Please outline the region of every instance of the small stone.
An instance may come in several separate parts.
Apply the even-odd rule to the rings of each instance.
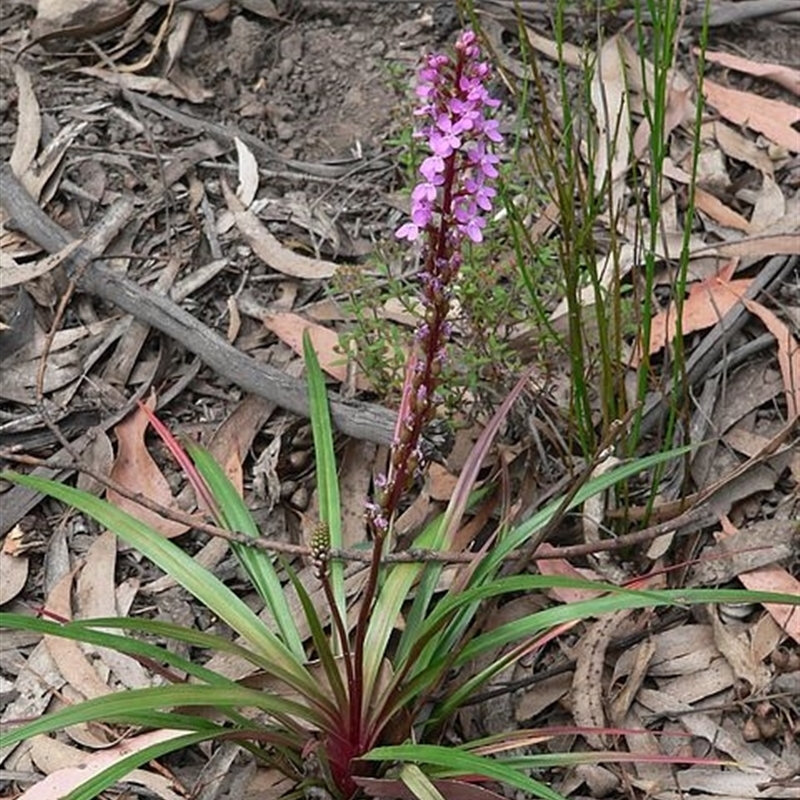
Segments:
[[[275,124],[275,133],[279,141],[284,142],[290,141],[294,138],[295,134],[293,126],[285,122],[280,121]]]
[[[306,510],[308,508],[309,500],[309,492],[302,484],[292,495],[289,500],[290,505],[296,509],[302,511]]]

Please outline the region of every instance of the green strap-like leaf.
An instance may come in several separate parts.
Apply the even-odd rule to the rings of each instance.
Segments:
[[[303,645],[285,595],[283,586],[274,565],[274,557],[264,550],[232,542],[233,550],[275,620],[283,642],[299,661],[304,661]],[[207,483],[228,530],[239,532],[254,537],[261,535],[244,501],[221,467],[209,453],[195,444],[187,444],[187,448],[198,470]]]
[[[375,748],[363,756],[364,760],[377,761],[396,761],[426,764],[440,769],[435,770],[437,777],[454,777],[468,775],[481,775],[490,780],[496,780],[519,789],[526,791],[543,800],[564,800],[563,796],[543,784],[504,764],[499,760],[465,752],[459,748],[430,745],[405,744],[397,746]]]
[[[125,542],[138,550],[173,578],[203,604],[246,640],[255,651],[270,664],[271,674],[293,687],[317,707],[332,715],[335,711],[332,703],[321,691],[302,661],[277,638],[248,606],[226,586],[176,545],[128,513],[90,494],[68,486],[36,477],[4,472],[0,477],[27,486],[79,509],[122,538]]]
[[[316,476],[320,518],[328,527],[331,548],[338,549],[343,547],[340,496],[333,438],[333,431],[324,376],[307,329],[303,331],[304,358],[306,367],[310,416],[314,443]],[[329,578],[334,599],[341,619],[346,619],[346,600],[344,586],[344,564],[340,561],[332,561],[329,566]],[[333,633],[334,650],[338,655],[342,652]]]

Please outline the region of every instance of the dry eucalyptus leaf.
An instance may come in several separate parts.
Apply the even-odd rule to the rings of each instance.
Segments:
[[[237,197],[245,207],[249,207],[255,198],[259,184],[259,178],[258,165],[255,157],[252,152],[239,138],[235,136],[234,140],[237,152],[238,162],[238,173],[239,183],[236,192]]]
[[[165,729],[152,731],[135,736],[125,737],[123,741],[107,749],[89,753],[52,738],[43,736],[35,737],[31,742],[34,763],[47,776],[16,799],[19,800],[52,800],[57,797],[63,797],[93,776],[128,756],[143,749],[183,735],[182,731]],[[149,795],[168,800],[180,800],[184,796],[174,791],[174,778],[170,775],[165,775],[142,769],[136,769],[126,773],[125,782],[145,787]]]
[[[53,697],[53,693],[59,691],[66,682],[50,654],[47,644],[44,640],[39,642],[27,658],[14,683],[14,688],[17,694],[16,698],[6,705],[0,716],[0,723],[6,724],[23,719],[37,719],[44,714]],[[0,763],[1,765],[18,745],[0,748]]]
[[[15,175],[21,178],[33,163],[38,149],[41,136],[41,115],[38,101],[34,92],[30,74],[19,64],[14,64],[14,71],[18,94],[18,122],[14,146],[9,162]]]
[[[0,551],[0,573],[2,577],[0,584],[0,607],[14,599],[22,590],[26,584],[29,568],[29,558],[23,555],[19,556],[13,556],[4,551]],[[13,536],[13,530],[6,536]]]
[[[267,265],[279,272],[296,278],[317,280],[331,277],[338,268],[337,264],[297,254],[282,245],[260,221],[254,213],[246,209],[223,179],[221,183],[227,203],[239,231],[258,257],[262,259]]]
[[[168,508],[175,505],[170,485],[158,466],[146,448],[145,434],[149,424],[148,418],[144,412],[137,408],[115,428],[118,444],[117,457],[109,477],[130,491],[141,495]],[[133,515],[169,539],[187,532],[189,526],[169,519],[109,489],[107,495],[108,500],[121,509]]]
[[[800,152],[800,133],[794,127],[800,120],[800,110],[795,106],[751,93],[732,89],[709,80],[704,80],[702,89],[707,103],[714,108],[724,117],[737,125],[744,126],[761,133],[773,142],[795,153]]]
[[[592,101],[598,126],[594,170],[596,191],[600,191],[607,179],[615,187],[614,196],[617,203],[622,202],[623,186],[620,182],[629,168],[630,162],[631,137],[630,130],[631,121],[624,63],[618,42],[620,37],[614,36],[603,44],[598,56],[591,86]]]
[[[98,33],[114,19],[124,19],[129,13],[129,4],[124,0],[38,0],[36,17],[30,30],[34,40],[52,34],[59,34],[86,37],[94,33]]]

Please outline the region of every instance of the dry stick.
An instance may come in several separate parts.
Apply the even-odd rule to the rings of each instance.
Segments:
[[[77,287],[77,283],[88,266],[88,261],[73,272],[66,290],[60,299],[50,329],[46,335],[37,373],[35,388],[36,404],[43,421],[59,443],[77,462],[80,458],[80,452],[75,450],[51,416],[44,399],[44,383],[51,347],[68,305]],[[133,203],[126,199],[121,199],[113,205],[106,216],[94,227],[81,245],[90,253],[101,254],[116,237],[129,221],[133,211]]]
[[[150,292],[127,278],[116,275],[101,263],[94,263],[94,256],[80,246],[65,260],[68,274],[75,274],[83,264],[87,269],[77,282],[79,289],[108,301],[174,339],[188,350],[199,356],[219,376],[296,414],[307,417],[309,413],[305,382],[268,365],[261,363],[238,350],[168,298]],[[5,163],[0,166],[0,203],[13,218],[15,226],[50,253],[58,252],[72,240],[71,235],[55,223],[40,209],[14,175],[9,165]],[[381,444],[390,444],[396,415],[381,406],[342,398],[331,392],[330,405],[333,422],[340,431],[353,437]]]
[[[88,465],[80,464],[80,470],[106,488],[170,520],[231,542],[270,552],[306,557],[311,555],[311,549],[304,545],[295,545],[224,529],[181,510],[167,507],[114,481]],[[667,534],[685,535],[696,532],[717,519],[709,507],[698,507],[689,510],[673,519],[639,531],[594,543],[550,548],[547,553],[535,554],[534,558],[548,560],[580,556],[602,551],[617,550],[646,542]],[[485,554],[478,552],[453,553],[413,548],[406,551],[386,554],[381,559],[382,563],[409,563],[432,562],[448,564],[471,563]],[[0,449],[0,458],[30,466],[69,470],[76,468],[74,462],[62,462],[51,459],[45,460]],[[372,562],[371,554],[362,550],[331,549],[329,558],[368,564]],[[505,559],[512,561],[520,557],[522,551],[511,551]]]

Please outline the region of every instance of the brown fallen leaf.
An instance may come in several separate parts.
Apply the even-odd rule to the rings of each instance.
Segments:
[[[46,776],[17,798],[17,800],[50,800],[66,796],[94,775],[141,750],[183,735],[183,731],[161,729],[126,738],[118,744],[105,750],[89,753],[46,736],[38,736],[31,740],[33,762]],[[179,800],[185,795],[174,792],[174,777],[143,769],[136,769],[126,773],[126,782],[145,787],[154,796],[167,800]]]
[[[771,679],[771,673],[764,664],[757,660],[749,645],[746,632],[738,633],[733,632],[720,618],[716,608],[709,607],[709,615],[712,621],[712,628],[716,645],[732,669],[736,677],[747,681],[750,685],[753,694],[760,694],[768,685]]]
[[[18,556],[10,555],[4,548],[0,553],[0,573],[2,577],[0,584],[0,607],[14,599],[23,589],[27,580],[29,568],[29,557],[22,555]],[[13,530],[8,534],[7,539],[13,535]]]
[[[782,86],[795,94],[800,96],[800,71],[780,64],[765,62],[759,62],[729,53],[707,50],[704,54],[704,60],[708,63],[715,63],[737,71],[770,80]],[[699,55],[699,49],[695,48],[695,55]]]
[[[149,422],[144,412],[137,408],[115,428],[118,444],[117,456],[110,475],[111,479],[130,490],[166,507],[174,507],[175,503],[169,483],[146,448],[145,435]],[[123,496],[112,490],[107,490],[107,499],[115,505],[133,515],[142,522],[158,531],[168,539],[186,533],[190,526],[168,519]]]
[[[117,549],[117,538],[111,531],[105,531],[93,541],[86,555],[84,566],[76,578],[74,597],[76,618],[84,619],[108,617],[125,616],[126,610],[118,608],[116,600],[115,572]],[[86,646],[84,651],[96,654],[98,661],[113,672],[115,677],[123,686],[131,689],[151,686],[146,672],[139,661],[128,655],[109,648]]]
[[[283,246],[261,222],[255,214],[246,208],[223,179],[221,184],[228,207],[239,231],[258,257],[275,270],[283,274],[302,279],[317,280],[331,277],[338,268],[337,264],[319,259],[311,258],[298,254]]]
[[[750,224],[748,220],[725,204],[714,195],[699,187],[695,187],[695,205],[696,209],[703,212],[723,226],[746,232],[750,232]]]
[[[50,654],[68,685],[84,698],[89,699],[105,696],[113,691],[100,676],[94,666],[88,659],[77,641],[46,635],[45,641]],[[47,598],[46,608],[58,618],[69,621],[73,618],[71,596],[75,574],[75,570],[61,577]]]
[[[792,334],[788,326],[771,311],[758,302],[741,297],[742,301],[750,313],[758,317],[776,339],[778,346],[778,361],[784,385],[786,398],[788,419],[797,419],[800,415],[800,343]]]
[[[40,141],[42,124],[39,104],[34,91],[30,74],[19,64],[14,64],[14,71],[17,91],[18,122],[14,146],[9,162],[15,175],[22,179],[35,160]]]
[[[144,94],[153,94],[170,97],[195,103],[203,103],[213,98],[213,92],[202,87],[197,80],[181,73],[173,69],[169,78],[118,72],[114,72],[98,67],[83,67],[74,71],[96,78],[116,87],[140,92]]]
[[[366,540],[366,517],[364,511],[364,499],[368,497],[372,478],[372,468],[375,461],[377,446],[371,443],[350,439],[345,446],[343,456],[340,461],[339,477],[343,546],[350,549],[361,544]]]
[[[619,203],[622,198],[617,190],[618,182],[623,178],[629,168],[631,143],[631,121],[627,83],[624,64],[618,41],[625,37],[613,36],[603,44],[597,56],[597,64],[591,81],[591,97],[597,123],[597,147],[594,160],[595,190],[600,191],[607,179],[615,188],[614,195]]]
[[[603,701],[603,677],[605,654],[613,636],[618,633],[620,627],[633,611],[629,609],[623,609],[607,615],[592,624],[581,638],[575,649],[575,666],[572,689],[572,714],[576,725],[583,728],[598,729],[597,733],[584,732],[583,735],[587,743],[594,749],[604,749],[607,745],[607,737],[600,729],[607,727]]]
[[[800,580],[793,576],[785,568],[773,565],[742,573],[737,576],[741,583],[748,589],[755,591],[778,592],[800,597]],[[800,609],[796,606],[771,604],[764,604],[764,607],[780,626],[796,643],[800,644]],[[720,534],[717,538],[724,538],[737,532],[735,527],[725,518],[723,522],[724,533]]]
[[[12,267],[0,269],[0,289],[4,289],[25,283],[46,274],[62,263],[78,248],[84,244],[84,239],[76,239],[57,252],[33,262],[21,264],[16,264]]]
[[[715,253],[720,256],[728,258],[760,257],[780,254],[794,255],[800,252],[800,234],[779,232],[770,234],[762,234],[745,237],[735,241],[721,242],[692,249],[692,257],[710,253]]]
[[[64,679],[49,652],[46,642],[42,640],[34,648],[25,661],[14,682],[14,688],[18,696],[5,704],[0,715],[0,723],[6,726],[23,719],[35,719],[44,714],[53,697],[53,693],[59,691],[64,684]],[[0,748],[0,764],[4,763],[14,750],[27,746],[23,743],[19,745],[12,745]]]
[[[295,313],[287,312],[286,313],[264,314],[261,318],[264,325],[299,355],[303,355],[303,333],[307,330],[323,371],[338,381],[343,382],[348,378],[347,371],[346,357],[341,350],[338,337],[334,331],[310,321]],[[359,372],[356,377],[356,387],[360,390],[368,390],[370,385],[363,373]]]
[[[704,80],[703,85],[703,92],[707,102],[712,106],[725,118],[739,125],[745,126],[764,135],[775,143],[780,145],[792,152],[800,152],[800,133],[792,127],[800,121],[800,109],[782,102],[762,97],[751,93],[730,89],[712,81]]]
[[[744,136],[738,131],[720,120],[716,120],[710,125],[714,138],[721,149],[728,157],[748,164],[766,175],[772,176],[774,172],[774,164],[763,147],[759,147],[756,143]]]
[[[681,330],[683,335],[710,327],[717,323],[734,307],[751,283],[751,279],[729,280],[735,269],[735,263],[731,262],[716,275],[692,285],[682,309]],[[669,309],[656,315],[651,322],[650,353],[656,353],[675,338],[677,331],[676,312],[675,305],[671,304]]]

